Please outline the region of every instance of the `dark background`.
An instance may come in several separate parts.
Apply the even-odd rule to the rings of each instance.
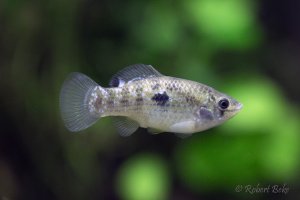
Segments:
[[[300,117],[299,106],[300,94],[299,85],[300,63],[300,1],[289,0],[285,1],[269,0],[258,1],[242,0],[146,1],[46,0],[10,1],[6,0],[0,2],[0,146],[0,200],[27,199],[103,199],[149,200],[172,199],[178,200],[215,199],[300,199],[299,148]],[[142,129],[130,137],[122,138],[116,133],[110,118],[103,118],[92,127],[78,134],[69,133],[62,123],[58,106],[59,92],[63,81],[70,72],[77,71],[85,73],[106,88],[111,76],[124,67],[136,63],[150,64],[163,74],[194,80],[207,84],[236,98],[244,104],[243,110],[234,118],[223,125],[183,140],[169,133],[152,136]],[[288,188],[288,192],[272,190],[276,187]],[[257,188],[252,195],[245,187]],[[271,188],[263,193],[258,188]],[[242,190],[237,192],[236,187],[241,185]]]

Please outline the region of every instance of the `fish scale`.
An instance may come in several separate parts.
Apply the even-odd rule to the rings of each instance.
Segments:
[[[62,116],[67,128],[72,131],[79,131],[86,128],[95,122],[99,118],[108,116],[115,117],[117,129],[122,136],[129,136],[139,127],[148,128],[156,131],[154,133],[165,132],[173,132],[182,137],[188,136],[193,133],[202,131],[220,124],[232,117],[241,109],[242,105],[231,97],[217,91],[209,86],[193,81],[172,77],[162,75],[150,65],[137,64],[126,68],[114,75],[110,83],[111,88],[104,88],[83,74],[76,73],[71,75],[65,82],[61,92],[60,101]],[[80,87],[76,86],[80,83]]]

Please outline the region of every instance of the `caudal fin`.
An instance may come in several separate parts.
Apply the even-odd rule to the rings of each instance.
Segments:
[[[64,82],[60,94],[60,105],[61,115],[66,127],[72,132],[76,132],[87,128],[97,121],[100,118],[97,116],[93,113],[90,112],[89,107],[89,98],[93,90],[98,84],[91,79],[85,75],[81,73],[73,72],[67,78]]]

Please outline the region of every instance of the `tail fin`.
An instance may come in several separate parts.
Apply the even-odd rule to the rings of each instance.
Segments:
[[[80,73],[75,72],[70,74],[64,82],[60,94],[60,106],[62,118],[65,124],[69,131],[76,132],[87,128],[96,122],[99,117],[89,111],[89,98],[94,88],[99,85],[91,79],[85,75]]]

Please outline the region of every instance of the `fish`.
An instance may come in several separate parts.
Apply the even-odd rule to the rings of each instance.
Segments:
[[[71,72],[62,85],[60,93],[60,108],[62,118],[67,129],[72,132],[78,132],[88,128],[101,118],[111,116],[119,134],[124,137],[132,135],[139,127],[147,129],[149,133],[156,134],[166,132],[175,133],[178,137],[185,138],[190,136],[194,133],[201,132],[219,125],[236,115],[242,109],[243,105],[235,99],[204,84],[189,80],[173,77],[163,75],[150,65],[140,64],[136,64],[127,67],[113,75],[109,83],[109,87],[102,87],[89,77],[79,72]]]

